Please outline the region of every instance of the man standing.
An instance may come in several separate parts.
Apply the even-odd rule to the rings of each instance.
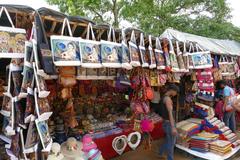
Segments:
[[[232,88],[228,86],[224,80],[220,80],[222,81],[219,81],[220,88],[223,90],[224,102],[223,111],[224,109],[224,116],[223,120],[226,126],[228,126],[234,133],[236,130],[236,122],[235,115],[234,102],[236,98],[235,93],[235,92]]]
[[[165,131],[166,137],[164,140],[164,142],[160,148],[160,149],[159,153],[162,158],[164,152],[167,152],[167,160],[173,160],[175,141],[176,143],[177,130],[175,126],[175,121],[173,115],[173,103],[172,98],[176,96],[179,92],[179,87],[173,84],[172,84],[167,87],[167,91],[162,98],[160,102],[160,106],[157,111],[159,115],[163,118],[163,130]]]

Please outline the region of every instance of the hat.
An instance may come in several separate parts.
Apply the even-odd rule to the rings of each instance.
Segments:
[[[89,160],[100,160],[101,154],[101,152],[97,149],[92,149],[87,153],[85,153],[85,157]]]
[[[97,146],[92,139],[92,137],[91,136],[87,134],[87,136],[86,134],[83,138],[83,146],[82,151],[87,152],[88,152],[92,149],[97,149]]]
[[[69,138],[68,138],[66,142],[64,142],[61,146],[61,152],[64,156],[68,158],[72,158],[83,157],[84,155],[84,154],[81,149],[82,149],[82,143],[76,140],[75,138],[71,137]]]

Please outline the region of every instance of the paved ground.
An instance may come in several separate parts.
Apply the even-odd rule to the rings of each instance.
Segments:
[[[118,157],[113,159],[114,160],[159,160],[159,158],[157,156],[157,151],[159,147],[161,144],[161,140],[157,141],[154,141],[152,145],[152,150],[150,151],[144,150],[142,146],[141,146],[135,151],[130,151]],[[176,149],[175,151],[175,155],[174,160],[203,160],[198,158],[197,158],[190,155],[185,152],[184,152],[180,150]],[[240,151],[239,153],[235,155],[236,156],[230,158],[229,160],[240,160]]]

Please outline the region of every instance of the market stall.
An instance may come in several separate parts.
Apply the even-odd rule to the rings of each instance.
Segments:
[[[236,135],[226,128],[212,113],[212,105],[215,93],[214,84],[217,80],[224,79],[233,80],[239,76],[238,55],[240,51],[239,43],[231,41],[217,40],[200,37],[182,33],[172,30],[168,30],[159,37],[144,34],[141,30],[133,28],[121,29],[116,29],[106,24],[97,24],[85,18],[76,16],[69,16],[59,12],[45,8],[41,8],[36,11],[30,8],[21,6],[1,6],[0,15],[0,23],[3,28],[0,35],[5,46],[0,46],[0,58],[4,58],[3,65],[1,70],[3,103],[1,111],[3,119],[1,138],[1,153],[9,156],[13,159],[60,159],[64,158],[99,159],[110,159],[130,150],[134,150],[141,145],[146,149],[151,149],[151,140],[163,137],[162,120],[160,116],[153,112],[158,104],[161,97],[164,93],[166,84],[175,83],[181,88],[180,94],[174,100],[174,111],[176,121],[180,121],[177,126],[181,134],[179,144],[188,148],[189,143],[183,143],[187,139],[191,141],[198,141],[203,147],[201,151],[208,151],[212,145],[213,150],[220,149],[219,153],[229,153],[234,154],[238,148],[238,143],[234,143],[237,139]],[[227,145],[222,148],[213,144],[213,140],[224,140]],[[189,117],[201,118],[193,122],[181,121]],[[199,141],[202,134],[209,136],[207,140]],[[18,16],[25,18],[25,23],[19,23]]]

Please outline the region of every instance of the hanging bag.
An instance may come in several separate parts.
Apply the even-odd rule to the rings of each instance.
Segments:
[[[178,40],[177,42],[176,40],[176,45],[177,59],[178,64],[179,68],[179,71],[182,72],[186,72],[186,71],[183,59],[183,54],[180,49],[179,44]]]
[[[189,69],[194,69],[192,57],[192,53],[196,51],[195,50],[194,47],[192,43],[190,43],[190,45],[188,53],[188,57],[189,63],[188,62]]]
[[[52,51],[53,61],[56,66],[79,66],[81,65],[80,56],[79,42],[79,38],[74,38],[72,34],[71,28],[69,22],[67,18],[65,18],[63,22],[62,30],[61,32],[61,36],[57,36],[55,35],[50,37],[51,41],[51,47]],[[65,28],[66,24],[67,25],[68,31],[70,36],[63,36]]]
[[[186,46],[186,42],[184,42],[183,45],[184,45],[183,48],[183,53],[182,57],[183,55],[183,60],[186,73],[187,72],[189,72],[189,52],[187,52]]]
[[[163,52],[165,60],[166,65],[165,70],[167,71],[171,71],[171,64],[170,57],[169,48],[168,47],[169,43],[168,39],[163,39]]]
[[[170,39],[168,40],[169,42],[170,51],[169,49],[169,55],[171,66],[173,72],[179,72],[179,68],[177,59],[176,55],[174,51],[173,45],[171,40]]]
[[[129,42],[130,59],[130,63],[133,67],[137,67],[141,66],[139,54],[139,48],[137,46],[135,34],[134,29],[131,34],[131,38]]]
[[[149,42],[148,51],[150,59],[149,62],[149,68],[152,69],[157,67],[155,54],[154,53],[152,43],[152,38],[150,34],[149,37]]]
[[[140,35],[140,43],[139,47],[141,59],[142,67],[149,67],[149,64],[148,64],[150,56],[149,58],[149,56],[146,52],[146,51],[144,40],[144,36],[142,32]]]
[[[121,50],[121,54],[120,58],[121,57],[122,68],[128,69],[128,70],[132,69],[132,65],[130,63],[130,54],[129,49],[127,45],[127,42],[124,30],[122,28],[122,37]]]
[[[102,67],[100,53],[100,42],[96,41],[92,26],[91,22],[90,24],[89,22],[87,30],[86,39],[80,39],[80,43],[81,57],[82,67],[89,68],[100,68]],[[90,38],[90,33],[91,35],[91,41]]]
[[[7,16],[7,20],[8,19],[11,25],[11,27],[8,27],[0,26],[0,58],[24,58],[25,49],[26,33],[25,29],[15,28],[15,27],[9,14],[6,8],[4,7],[2,7],[0,11],[0,18],[2,15],[4,11]]]
[[[212,68],[213,66],[211,55],[209,51],[204,51],[197,43],[196,46],[196,51],[198,52],[192,53],[192,58],[194,69],[199,69]]]
[[[116,42],[115,31],[111,25],[109,29],[107,41],[103,40],[100,41],[101,45],[101,58],[103,67],[117,68],[121,68],[120,57],[121,48],[121,44]]]
[[[160,38],[156,38],[156,48],[154,49],[155,53],[156,61],[157,69],[161,69],[161,70],[165,69],[166,65],[163,52],[162,50],[161,43],[159,39]]]

